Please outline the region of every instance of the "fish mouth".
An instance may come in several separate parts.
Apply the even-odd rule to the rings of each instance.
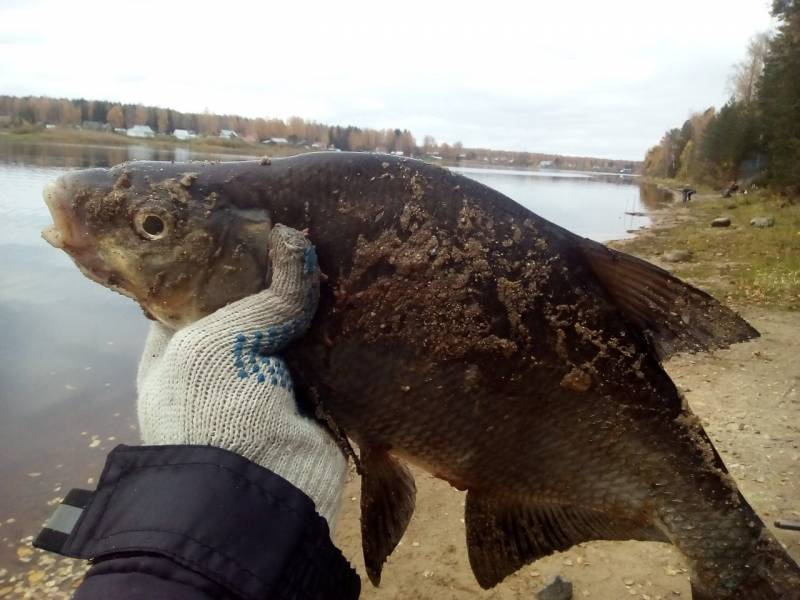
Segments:
[[[43,196],[54,223],[42,231],[42,237],[53,247],[64,250],[72,254],[76,250],[88,247],[90,240],[88,231],[83,227],[75,217],[69,198],[68,190],[60,178],[57,182],[48,183],[43,192]]]
[[[65,251],[84,275],[90,279],[129,297],[135,297],[123,287],[123,281],[107,267],[97,254],[92,237],[87,229],[76,216],[71,204],[69,188],[60,178],[54,182],[47,184],[43,192],[43,196],[53,220],[53,224],[45,228],[41,234],[44,240],[54,247]]]

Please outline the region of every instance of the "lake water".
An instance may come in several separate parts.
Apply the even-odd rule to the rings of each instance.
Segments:
[[[40,230],[52,222],[41,196],[43,186],[69,169],[111,165],[131,159],[184,160],[210,158],[228,160],[245,157],[196,155],[183,151],[60,145],[34,146],[0,144],[0,331],[3,337],[0,346],[0,568],[14,572],[23,566],[14,555],[22,537],[34,534],[52,509],[49,505],[73,486],[92,488],[108,450],[118,443],[137,443],[134,403],[134,375],[148,323],[130,300],[83,278],[65,254],[50,247],[40,237]],[[499,190],[542,216],[585,236],[602,241],[626,236],[626,231],[646,225],[646,218],[627,216],[625,212],[642,212],[665,200],[653,186],[640,186],[632,178],[547,171],[542,172],[456,168],[460,172]]]

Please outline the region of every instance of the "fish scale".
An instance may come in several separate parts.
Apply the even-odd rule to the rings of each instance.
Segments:
[[[402,537],[415,508],[415,485],[405,462],[412,462],[465,491],[466,538],[471,567],[480,586],[490,588],[528,562],[585,541],[638,539],[674,543],[690,560],[694,599],[769,600],[800,598],[800,570],[745,501],[701,425],[660,364],[673,353],[724,347],[759,335],[751,326],[711,297],[649,263],[571,234],[487,187],[444,169],[408,159],[374,154],[316,153],[282,160],[232,163],[135,163],[68,174],[45,193],[57,225],[44,236],[69,253],[87,276],[137,299],[147,315],[177,328],[267,285],[269,266],[264,243],[273,222],[309,230],[325,280],[309,332],[284,351],[300,407],[321,417],[345,448],[354,441],[362,483],[361,512],[363,552],[368,577],[377,586],[386,559]],[[135,229],[148,215],[163,220],[165,233],[154,241]],[[177,200],[163,192],[181,187]]]

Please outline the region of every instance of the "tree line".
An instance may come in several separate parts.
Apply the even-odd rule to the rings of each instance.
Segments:
[[[730,99],[718,110],[713,107],[694,114],[680,127],[668,130],[657,145],[648,150],[645,157],[644,173],[651,176],[676,178],[714,185],[723,185],[733,181],[760,182],[780,189],[800,191],[800,0],[773,0],[772,13],[778,20],[778,26],[772,34],[761,33],[752,38],[747,48],[745,58],[735,66],[730,78]]]
[[[4,115],[9,125],[51,124],[66,127],[125,129],[138,125],[147,125],[160,134],[170,134],[176,129],[191,130],[205,136],[216,136],[224,129],[233,131],[246,140],[256,143],[271,138],[284,138],[289,144],[339,148],[339,150],[401,152],[407,156],[427,156],[452,162],[471,161],[511,167],[537,167],[544,161],[554,168],[591,171],[632,172],[639,169],[641,162],[578,156],[566,156],[544,153],[504,151],[485,148],[467,148],[460,142],[439,144],[433,136],[426,135],[420,145],[408,130],[363,128],[354,126],[334,126],[293,116],[286,120],[274,118],[248,118],[236,115],[221,115],[210,113],[184,113],[173,109],[135,104],[124,104],[101,100],[72,99],[28,96],[24,97],[0,95],[0,120]]]

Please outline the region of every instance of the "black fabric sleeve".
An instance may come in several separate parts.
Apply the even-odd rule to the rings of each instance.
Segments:
[[[110,453],[96,492],[72,491],[43,531],[33,544],[71,557],[92,559],[95,563],[75,597],[84,600],[113,597],[128,600],[148,597],[197,599],[224,598],[258,599],[269,598],[350,600],[359,596],[361,581],[331,540],[326,521],[316,513],[312,500],[281,477],[231,452],[208,446],[119,446]]]

